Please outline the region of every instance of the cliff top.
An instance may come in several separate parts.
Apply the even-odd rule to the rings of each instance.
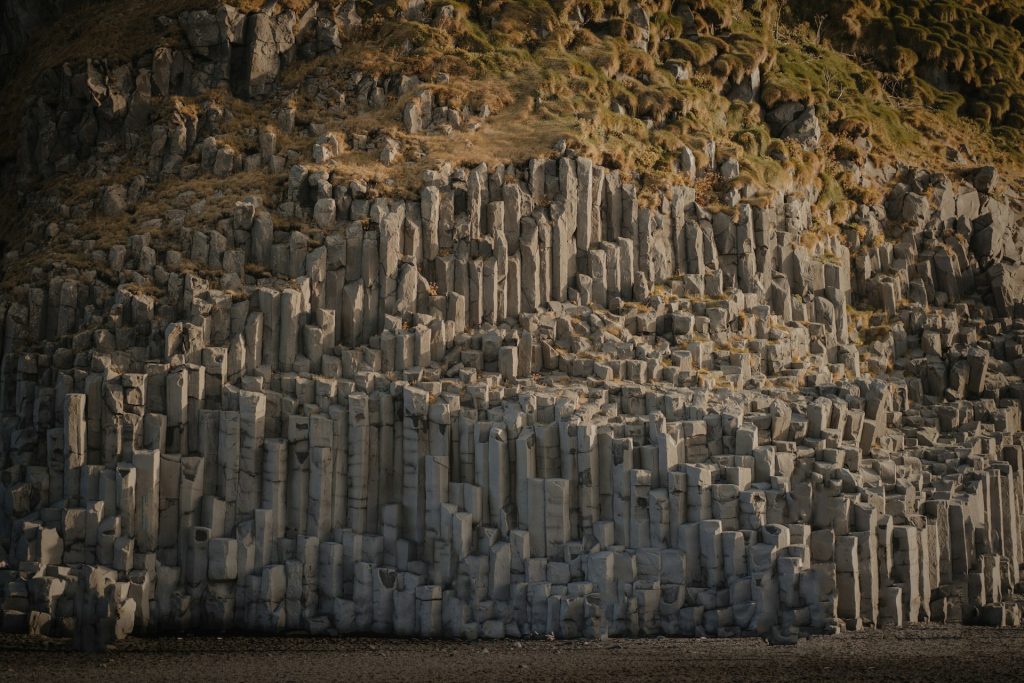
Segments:
[[[517,160],[545,152],[560,138],[615,165],[663,181],[674,172],[679,151],[686,145],[699,156],[707,139],[739,158],[743,173],[732,182],[773,186],[785,175],[817,180],[833,210],[858,191],[858,181],[845,176],[844,162],[871,158],[879,168],[892,161],[955,172],[966,166],[997,164],[1012,178],[1020,170],[1024,99],[1021,2],[744,3],[728,0],[609,2],[514,0],[464,3],[350,2],[234,2],[238,11],[349,13],[360,18],[337,55],[295,60],[281,80],[296,93],[304,117],[318,118],[316,103],[302,100],[301,85],[326,68],[328,79],[350,69],[416,75],[457,104],[488,108],[495,117],[466,139],[423,147],[425,161]],[[66,12],[37,26],[5,88],[0,119],[16,130],[26,102],[47,70],[92,59],[112,64],[138,60],[160,46],[185,46],[189,39],[181,17],[188,11],[215,11],[224,4],[211,0],[171,0],[158,6],[139,0],[69,3]],[[765,114],[777,106],[792,102],[813,105],[822,130],[821,144],[809,151],[792,149],[774,140]],[[191,104],[213,96],[231,111],[260,105],[205,92]],[[400,131],[401,110],[376,115],[373,125]],[[0,145],[3,160],[14,161],[16,137],[8,136]],[[372,175],[380,169],[358,168]]]

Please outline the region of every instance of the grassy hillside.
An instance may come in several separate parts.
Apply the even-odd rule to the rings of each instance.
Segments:
[[[710,140],[717,144],[718,159],[737,158],[741,174],[726,183],[712,174],[702,181],[702,196],[710,204],[733,186],[769,193],[802,186],[813,188],[821,224],[840,223],[856,203],[877,198],[877,190],[859,171],[868,160],[878,167],[897,162],[955,174],[983,164],[998,164],[1012,183],[1023,176],[1021,2],[794,2],[715,0],[625,2],[617,0],[488,0],[481,2],[430,2],[411,18],[405,2],[356,2],[363,23],[336,54],[292,62],[281,75],[279,93],[296,107],[301,121],[319,121],[335,130],[363,133],[386,132],[417,151],[386,167],[372,156],[353,152],[340,156],[330,170],[343,176],[375,180],[397,192],[416,189],[424,169],[442,162],[495,164],[547,154],[560,139],[607,165],[635,173],[642,186],[652,188],[680,181],[677,161],[686,147],[702,162]],[[33,82],[45,69],[90,58],[124,61],[162,45],[181,45],[184,38],[177,23],[158,19],[190,9],[215,7],[215,0],[174,0],[158,4],[134,0],[108,0],[80,5],[37,39],[0,101],[0,121],[15,131]],[[417,74],[451,106],[489,114],[481,125],[446,136],[406,134],[401,127],[403,100],[376,111],[328,111],[305,85],[343,79],[355,71],[366,74]],[[270,119],[281,98],[247,103],[224,91],[163,103],[167,106],[203,107],[214,100],[228,112],[219,138],[245,148],[252,130]],[[785,101],[814,105],[823,130],[822,143],[813,150],[773,136],[765,113]],[[85,178],[77,188],[59,178],[47,190],[82,196],[107,179]],[[16,149],[16,135],[0,141],[0,160],[12,162]],[[753,77],[761,89],[754,99],[734,96]],[[299,149],[311,143],[301,137],[283,141]],[[292,0],[280,5],[302,10],[309,2]],[[9,222],[20,221],[8,195]],[[240,7],[252,11],[264,3],[249,0]],[[127,177],[141,169],[122,168]]]
[[[870,2],[840,2],[830,0],[822,3],[792,3],[794,16],[821,26],[822,32],[862,61],[876,66],[888,87],[906,97],[918,98],[926,105],[973,118],[992,127],[999,134],[1019,133],[1024,126],[1024,45],[1024,4],[1018,0],[938,0],[886,0]]]

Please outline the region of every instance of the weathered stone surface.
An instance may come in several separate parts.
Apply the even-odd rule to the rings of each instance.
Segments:
[[[672,152],[688,187],[645,184],[643,176],[572,152],[566,139],[550,155],[521,164],[445,164],[402,178],[436,134],[481,130],[488,108],[445,102],[447,76],[353,74],[352,83],[326,87],[315,68],[294,92],[276,92],[281,70],[294,60],[344,47],[363,7],[192,12],[178,18],[185,41],[128,66],[94,64],[54,76],[69,92],[38,99],[17,161],[26,178],[90,162],[90,178],[119,178],[117,163],[139,162],[122,180],[102,180],[86,207],[23,197],[58,217],[37,231],[47,239],[74,240],[74,264],[37,264],[0,295],[0,608],[5,629],[73,636],[88,649],[128,634],[183,630],[369,632],[442,638],[758,635],[782,641],[809,634],[931,620],[1004,622],[1018,597],[1022,546],[1024,275],[1018,197],[988,169],[969,181],[865,166],[846,170],[866,183],[885,178],[885,201],[858,205],[838,230],[822,230],[828,211],[813,185],[757,193],[743,160],[730,145],[694,138],[700,149]],[[824,134],[814,106],[784,101],[765,114],[771,133],[815,150]],[[358,127],[330,132],[349,113],[374,115],[392,105],[407,133]],[[164,111],[145,98],[191,97],[227,86],[254,103],[210,99],[198,114],[180,101]],[[649,8],[629,7],[635,50],[658,43]],[[741,101],[757,99],[762,67],[735,77],[723,92]],[[455,9],[408,3],[409,18],[453,26]],[[265,101],[274,113],[224,135],[225,123]],[[105,233],[102,239],[73,231],[97,215],[132,234]],[[336,163],[365,158],[381,175],[362,179]],[[702,207],[708,176],[734,184]],[[324,103],[325,119],[290,101]],[[166,201],[158,219],[132,211]]]

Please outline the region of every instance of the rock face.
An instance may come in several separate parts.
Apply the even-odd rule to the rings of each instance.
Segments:
[[[860,205],[845,235],[816,235],[807,194],[778,192],[763,204],[735,200],[726,212],[699,205],[694,188],[675,185],[642,202],[633,178],[569,151],[506,166],[438,167],[412,195],[372,194],[362,181],[341,181],[321,167],[346,147],[392,157],[397,139],[366,140],[318,129],[305,154],[278,151],[276,133],[258,129],[245,152],[217,140],[217,114],[173,107],[158,126],[133,127],[127,112],[96,129],[70,105],[81,95],[57,82],[27,118],[19,164],[29,176],[58,174],[69,152],[86,157],[96,140],[118,138],[148,169],[151,182],[263,172],[283,178],[264,196],[240,196],[218,220],[201,220],[203,198],[192,193],[122,243],[74,242],[86,265],[13,287],[0,298],[3,361],[0,370],[0,602],[5,630],[73,636],[82,648],[97,648],[129,633],[232,629],[467,638],[757,634],[785,641],[798,635],[949,619],[1016,623],[1024,522],[1024,329],[1018,232],[1021,220],[1011,205],[963,183],[907,171],[882,206]],[[266,96],[290,50],[333,49],[350,14],[330,26],[286,12],[243,14],[226,10],[182,14],[193,66],[187,78],[173,65],[140,84],[133,72],[85,71],[100,103],[135,103],[204,84],[226,84],[247,97]],[[397,104],[410,134],[450,121],[408,78],[359,76],[343,96]],[[104,187],[94,210],[110,221],[133,210],[148,186],[142,178]],[[813,107],[770,113],[781,134],[815,146],[822,132]],[[292,133],[296,112],[282,106],[275,117],[280,132]],[[174,234],[174,249],[156,244],[161,229]],[[883,239],[889,226],[908,226],[897,241]]]
[[[807,106],[794,102],[786,102],[777,106],[768,113],[767,119],[774,133],[781,138],[793,138],[806,149],[816,149],[823,133],[813,105]]]
[[[0,5],[0,84],[6,81],[18,59],[26,48],[38,29],[57,18],[66,6],[70,4],[67,0],[1,0]]]

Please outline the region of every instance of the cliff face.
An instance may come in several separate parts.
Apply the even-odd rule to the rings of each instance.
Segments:
[[[0,85],[7,81],[17,62],[38,29],[46,24],[55,20],[69,3],[64,0],[1,0],[0,5]]]
[[[6,215],[0,379],[0,587],[4,628],[73,637],[88,649],[128,634],[185,629],[387,633],[452,637],[760,634],[774,639],[935,619],[1017,624],[1024,506],[1022,206],[1018,160],[1003,134],[892,93],[880,76],[771,3],[276,3],[244,8],[195,2],[164,18],[133,9],[116,31],[160,37],[135,55],[108,45],[100,59],[74,59],[96,46],[81,9],[61,62],[36,54],[39,75],[16,117],[18,134],[3,175]]]

